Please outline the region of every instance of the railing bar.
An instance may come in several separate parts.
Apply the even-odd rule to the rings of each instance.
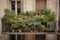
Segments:
[[[16,40],[17,40],[17,34],[14,36],[16,36]]]

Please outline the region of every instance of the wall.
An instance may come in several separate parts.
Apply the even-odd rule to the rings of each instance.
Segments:
[[[23,2],[24,6],[23,4],[24,8],[23,6],[25,12],[28,11],[34,11],[35,9],[35,0],[23,0],[24,4]]]
[[[46,0],[36,0],[36,9],[45,8],[46,8]]]
[[[0,35],[2,31],[2,21],[1,20],[4,15],[4,9],[7,8],[8,8],[8,4],[7,0],[0,0]]]
[[[56,0],[47,0],[47,8],[51,9],[51,10],[56,12]]]

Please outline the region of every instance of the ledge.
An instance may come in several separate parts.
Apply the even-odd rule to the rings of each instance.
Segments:
[[[22,33],[18,32],[11,32],[5,33],[5,32],[2,34],[9,34],[7,35],[14,34],[60,34],[60,33],[52,32],[20,32]]]

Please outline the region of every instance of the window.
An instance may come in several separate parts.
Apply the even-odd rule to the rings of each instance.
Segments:
[[[19,0],[14,1],[16,0],[14,0],[12,0],[10,1],[11,5],[11,10],[15,11],[15,12],[18,16],[21,12],[21,1]]]
[[[20,1],[17,1],[17,10],[18,16],[21,11],[20,5]]]
[[[57,40],[60,40],[60,35],[57,35]]]
[[[10,40],[16,40],[16,39],[15,35],[10,35]]]
[[[8,40],[46,40],[46,35],[44,34],[28,34],[30,35],[22,34],[10,34],[10,39]]]
[[[15,1],[11,1],[11,9],[14,10],[15,10]]]
[[[25,40],[25,35],[17,34],[10,34],[10,39],[8,40]]]
[[[37,34],[36,36],[36,40],[46,40],[46,35],[44,34]]]

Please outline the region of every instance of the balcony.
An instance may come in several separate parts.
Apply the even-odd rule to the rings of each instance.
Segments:
[[[55,19],[55,15],[56,16],[53,11],[51,14],[51,10],[47,9],[42,9],[35,12],[29,12],[23,13],[25,12],[21,13],[19,14],[21,15],[16,15],[15,13],[10,11],[6,9],[6,11],[5,9],[6,13],[2,20],[3,26],[2,24],[3,28],[3,31],[2,29],[3,34],[7,35],[6,34],[8,35],[8,39],[11,40],[46,40],[46,35],[49,34],[54,34],[52,35],[58,34],[56,28],[56,23],[57,23]]]
[[[35,11],[37,12],[32,12],[20,13],[20,15],[16,15],[15,13],[8,10],[4,10],[6,11],[6,13],[2,20],[3,24],[2,27],[3,25],[3,32],[56,32],[56,23],[57,23],[55,19],[55,15],[53,11],[52,13],[51,10],[47,9],[43,9],[39,10]]]

